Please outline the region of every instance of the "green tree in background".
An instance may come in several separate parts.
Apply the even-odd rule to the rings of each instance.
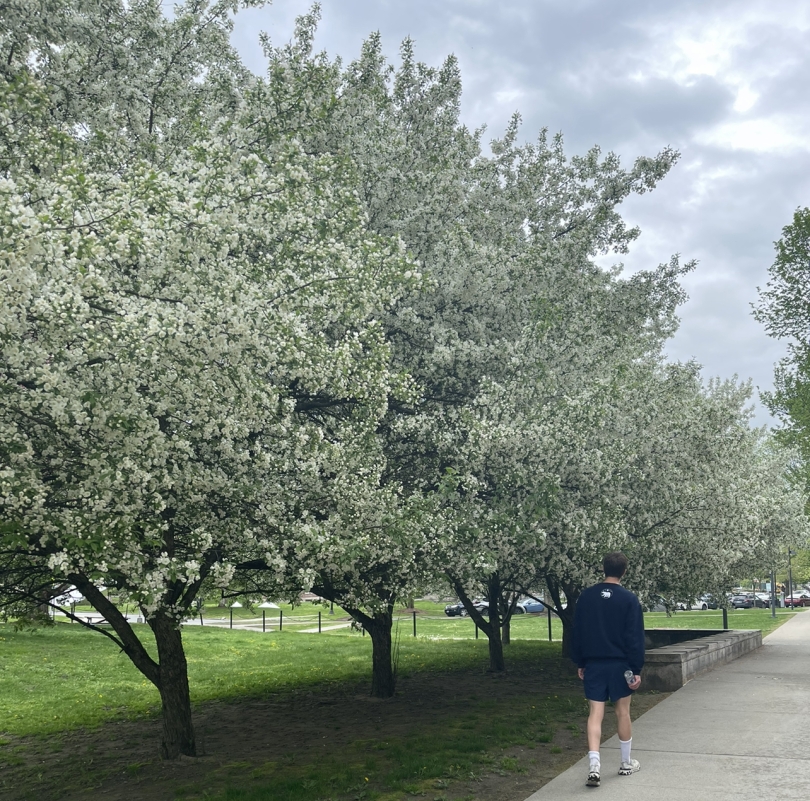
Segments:
[[[810,486],[810,472],[807,467],[810,450],[810,207],[796,210],[792,222],[783,229],[781,238],[775,243],[776,258],[769,270],[769,279],[765,288],[760,290],[760,301],[754,312],[756,319],[764,324],[768,334],[776,339],[788,339],[788,355],[777,364],[775,371],[775,390],[764,394],[763,399],[771,411],[784,424],[778,435],[785,442],[797,448],[803,457],[804,465],[801,469],[805,482]]]

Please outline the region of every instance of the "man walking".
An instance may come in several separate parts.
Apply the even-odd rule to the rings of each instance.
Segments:
[[[608,697],[613,702],[616,715],[621,753],[620,776],[628,776],[640,769],[639,761],[631,758],[632,733],[630,714],[631,695],[641,684],[640,674],[644,661],[644,634],[642,610],[637,597],[619,584],[629,562],[622,552],[611,552],[603,558],[604,581],[583,591],[576,605],[571,654],[578,667],[578,674],[584,683],[584,691],[590,707],[587,729],[589,756],[589,769],[586,785],[597,788],[601,781],[600,747],[602,723]]]

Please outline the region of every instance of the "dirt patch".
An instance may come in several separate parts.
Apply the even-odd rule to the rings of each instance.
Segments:
[[[180,797],[190,799],[215,796],[229,787],[265,787],[258,797],[271,801],[277,796],[266,786],[280,766],[296,765],[300,775],[306,775],[307,766],[348,759],[348,749],[408,742],[427,734],[458,728],[460,719],[479,720],[469,726],[485,727],[489,716],[497,715],[501,728],[509,723],[510,710],[515,709],[515,726],[523,725],[517,712],[550,697],[570,699],[571,713],[548,723],[548,742],[499,746],[479,753],[463,770],[450,765],[441,778],[415,779],[405,792],[370,784],[348,795],[341,791],[333,799],[373,797],[373,791],[388,801],[421,797],[451,801],[521,801],[579,759],[586,750],[585,728],[586,712],[579,687],[563,664],[557,670],[540,674],[530,666],[519,666],[498,679],[479,671],[415,675],[401,679],[397,696],[384,702],[368,697],[365,686],[327,687],[314,691],[228,703],[207,703],[194,711],[200,757],[163,763],[156,756],[161,724],[155,719],[108,724],[91,731],[78,731],[42,738],[7,738],[0,748],[0,796],[7,801],[53,799],[73,801],[166,801]],[[632,702],[635,718],[664,698],[663,694],[639,693]],[[612,714],[605,719],[605,737],[616,732]]]

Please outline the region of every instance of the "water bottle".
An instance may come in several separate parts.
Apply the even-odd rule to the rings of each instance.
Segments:
[[[634,674],[632,670],[629,669],[624,672],[624,677],[628,685],[632,684],[634,681]]]

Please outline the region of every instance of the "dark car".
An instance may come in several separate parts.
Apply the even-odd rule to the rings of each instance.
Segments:
[[[754,608],[769,608],[770,604],[769,600],[764,599],[766,598],[761,597],[754,592],[747,592],[743,593],[745,597],[749,598]]]
[[[461,601],[456,603],[445,606],[444,612],[447,616],[451,617],[458,616],[464,616],[467,614],[465,609]]]
[[[451,617],[456,616],[467,617],[468,613],[462,602],[459,601],[455,604],[447,605],[444,610],[446,615]],[[487,601],[481,600],[473,600],[473,605],[483,616],[488,616],[489,612],[489,605]]]
[[[731,606],[735,609],[750,609],[755,607],[755,599],[748,595],[733,595],[730,601]]]

